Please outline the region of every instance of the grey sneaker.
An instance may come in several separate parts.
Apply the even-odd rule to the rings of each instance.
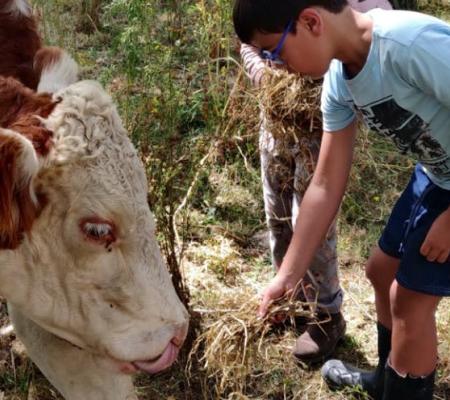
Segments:
[[[342,389],[346,387],[355,387],[359,386],[362,388],[363,384],[362,383],[361,375],[366,372],[350,365],[343,363],[341,360],[333,359],[328,361],[322,366],[321,373],[322,377],[331,389]]]

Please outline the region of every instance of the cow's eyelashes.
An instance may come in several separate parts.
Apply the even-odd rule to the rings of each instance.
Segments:
[[[95,238],[101,238],[111,234],[112,230],[111,225],[107,224],[86,223],[84,229],[87,234]]]
[[[107,247],[115,241],[114,229],[113,225],[107,222],[88,221],[84,221],[81,225],[81,229],[86,237],[91,240],[107,246]]]

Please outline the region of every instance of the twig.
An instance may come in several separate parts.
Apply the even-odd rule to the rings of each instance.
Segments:
[[[199,164],[199,168],[198,168],[185,196],[180,204],[175,211],[173,215],[173,227],[178,253],[181,253],[182,245],[176,224],[177,218],[178,215],[181,211],[186,205],[194,189],[204,165],[212,153],[215,143],[212,143],[206,155],[200,160]]]
[[[240,146],[236,143],[237,148],[242,157],[244,161],[244,165],[247,171],[250,172],[251,172],[250,167],[249,169],[249,164],[246,157],[243,152]]]

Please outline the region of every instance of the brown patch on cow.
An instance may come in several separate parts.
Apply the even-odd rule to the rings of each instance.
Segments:
[[[23,233],[29,231],[37,215],[37,208],[31,199],[30,190],[30,182],[23,182],[19,175],[20,174],[18,162],[19,161],[23,150],[22,145],[17,139],[11,136],[3,135],[0,138],[0,249],[13,249],[17,247],[22,239]]]
[[[51,149],[53,133],[44,127],[41,121],[49,116],[59,101],[53,101],[50,94],[38,94],[33,91],[37,88],[42,71],[59,60],[63,50],[53,47],[43,47],[34,17],[14,12],[4,12],[11,4],[11,0],[0,0],[0,128],[10,129],[27,138],[32,144],[38,156],[46,156]],[[31,182],[24,182],[22,177],[28,175],[20,163],[23,144],[12,135],[0,135],[0,249],[18,247],[24,233],[30,230],[33,222],[37,218],[39,211],[31,198]],[[41,186],[36,195],[41,211],[47,202]]]
[[[30,191],[31,182],[23,182],[20,162],[23,149],[21,144],[14,136],[0,135],[0,249],[17,247],[22,239],[24,233],[30,230],[34,221],[37,217],[39,211],[36,204],[32,202]],[[24,136],[32,143],[37,155],[43,156],[47,155],[51,147],[53,133],[44,127],[38,117],[47,118],[57,104],[48,94],[37,94],[13,78],[0,77],[0,127],[10,129]],[[42,197],[38,197],[41,206],[46,203]]]
[[[62,49],[55,47],[47,46],[49,47],[44,47],[38,50],[36,54],[35,53],[33,68],[38,77],[40,77],[44,69],[49,67],[57,63],[60,59],[63,53]]]
[[[23,15],[0,12],[0,52],[1,56],[0,63],[0,75],[5,76],[14,77],[30,88],[36,89],[38,84],[40,75],[34,70],[33,66],[35,54],[41,47],[41,40],[38,34],[36,23],[33,18],[27,17]]]
[[[0,76],[0,97],[2,101],[0,103],[0,127],[6,127],[12,124],[22,115],[33,113],[42,117],[45,118],[52,112],[56,103],[52,101],[50,94],[37,94],[32,90],[26,87],[15,79],[8,77],[4,77]]]
[[[44,127],[38,117],[47,118],[54,109],[57,104],[48,94],[37,94],[30,89],[25,87],[19,82],[12,78],[0,77],[0,97],[2,100],[0,103],[0,127],[14,130],[20,133],[29,139],[32,143],[38,154],[43,156],[47,155],[50,149],[52,133]]]
[[[26,115],[19,118],[18,121],[11,125],[10,129],[20,133],[31,141],[37,153],[41,156],[46,156],[49,152],[52,144],[52,140],[53,132],[45,128],[37,117],[33,115]]]

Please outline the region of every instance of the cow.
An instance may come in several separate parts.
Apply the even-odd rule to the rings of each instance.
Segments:
[[[138,371],[156,373],[167,368],[174,362],[187,334],[188,314],[176,293],[157,243],[154,218],[147,204],[148,187],[144,167],[124,128],[111,98],[96,81],[78,81],[76,62],[61,49],[42,47],[28,0],[0,0],[0,295],[6,298],[11,319],[17,336],[24,344],[30,357],[66,400],[137,400],[131,375]]]

